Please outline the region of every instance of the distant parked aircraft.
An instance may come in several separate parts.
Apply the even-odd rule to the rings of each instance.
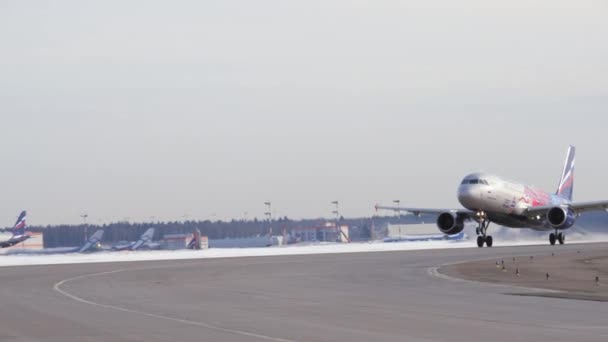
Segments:
[[[74,252],[82,253],[92,251],[93,251],[100,248],[99,244],[103,236],[104,232],[104,230],[99,229],[90,237],[89,238],[85,244],[79,248],[75,249],[74,248]]]
[[[149,228],[142,234],[138,240],[125,244],[119,244],[112,246],[112,250],[120,251],[127,250],[136,250],[147,246],[151,248],[152,247],[156,247],[150,245],[154,235],[155,229],[153,228]]]
[[[195,228],[193,232],[192,239],[188,242],[187,247],[187,249],[193,249],[197,250],[201,249],[201,233],[199,229]]]
[[[12,237],[9,239],[4,241],[0,241],[0,248],[5,248],[10,247],[25,241],[32,237],[26,233],[26,212],[24,209],[19,216],[12,230]]]
[[[565,244],[565,235],[562,231],[573,226],[577,218],[585,212],[606,210],[608,206],[608,201],[581,202],[577,203],[572,202],[574,178],[575,152],[575,147],[570,145],[558,188],[554,195],[533,187],[484,173],[475,173],[467,175],[458,188],[458,200],[467,209],[434,209],[376,206],[377,209],[384,209],[411,213],[415,215],[428,214],[438,214],[437,225],[440,231],[449,235],[458,234],[463,230],[465,221],[474,221],[478,223],[477,232],[477,245],[481,247],[486,246],[491,247],[493,243],[492,237],[486,234],[490,221],[511,228],[527,228],[543,231],[552,231],[549,236],[550,245],[554,245],[557,241],[561,244]]]
[[[84,245],[77,247],[62,247],[42,249],[34,250],[36,249],[14,249],[10,250],[8,254],[57,254],[78,253],[82,253],[95,251],[100,249],[99,243],[103,237],[104,231],[100,229],[95,232],[92,236],[88,238]]]

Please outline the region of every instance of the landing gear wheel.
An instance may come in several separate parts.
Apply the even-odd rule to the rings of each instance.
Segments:
[[[565,242],[565,234],[561,233],[560,232],[557,236],[557,239],[560,245],[563,245]]]
[[[487,229],[490,225],[490,221],[486,220],[487,215],[483,212],[480,212],[476,215],[482,219],[478,220],[479,225],[476,229],[477,236],[477,244],[479,248],[483,247],[485,243],[487,247],[491,247],[493,242],[492,237],[486,235]]]
[[[556,241],[556,235],[553,233],[552,232],[549,236],[549,240],[551,245],[555,245]]]
[[[485,240],[487,248],[488,247],[492,247],[493,243],[493,240],[492,236],[487,236]]]

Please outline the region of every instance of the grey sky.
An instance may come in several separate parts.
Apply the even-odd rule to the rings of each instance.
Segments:
[[[344,216],[371,215],[374,203],[400,199],[404,205],[458,207],[454,191],[463,174],[480,169],[554,190],[569,143],[578,145],[575,198],[581,200],[607,199],[605,150],[608,140],[608,7],[604,1],[346,1],[224,0],[183,2],[149,1],[0,1],[0,145],[0,226],[10,225],[22,207],[29,210],[31,224],[77,223],[85,210],[94,224],[127,218],[137,221],[155,219],[218,219],[263,216],[263,201],[272,200],[277,215],[295,217],[330,216],[332,200],[339,199]]]

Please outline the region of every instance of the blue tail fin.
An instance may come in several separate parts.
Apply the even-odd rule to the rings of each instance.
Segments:
[[[22,211],[17,220],[12,230],[14,236],[25,235],[26,223],[26,210]]]
[[[77,251],[81,253],[89,251],[94,249],[97,248],[98,244],[101,240],[104,234],[104,230],[100,229],[94,233],[94,234],[89,237],[87,241],[87,242]]]
[[[560,181],[556,194],[557,195],[571,202],[573,197],[574,177],[575,157],[575,146],[569,146],[568,152],[566,160]]]

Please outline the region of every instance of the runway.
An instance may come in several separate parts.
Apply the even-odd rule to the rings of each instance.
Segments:
[[[537,297],[512,296],[513,288],[466,281],[455,281],[433,275],[432,269],[444,264],[509,256],[559,254],[582,249],[586,251],[608,249],[608,244],[478,248],[397,252],[309,255],[95,264],[5,267],[0,270],[0,340],[5,341],[357,341],[585,341],[606,341],[608,337],[608,304],[599,302]]]

